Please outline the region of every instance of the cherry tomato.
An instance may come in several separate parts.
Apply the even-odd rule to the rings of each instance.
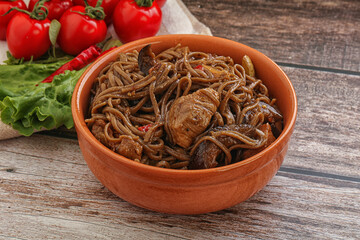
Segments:
[[[26,10],[27,9],[26,5],[23,0],[20,0],[16,1],[0,1],[0,40],[5,40],[6,38],[6,32],[7,26],[11,18],[15,15],[17,11],[13,11],[8,14],[4,16],[1,16],[4,14],[14,7],[18,7],[18,8]]]
[[[50,20],[55,19],[59,20],[63,13],[73,5],[71,0],[52,0],[45,2],[44,5],[48,10],[48,14],[47,18]],[[30,0],[29,5],[29,10],[32,11],[35,5],[39,0]]]
[[[156,2],[153,2],[151,7],[146,7],[140,6],[133,0],[121,0],[117,5],[114,11],[113,18],[113,22],[114,28],[120,40],[124,43],[128,42],[142,38],[153,36],[159,31],[161,25],[162,15],[161,9],[159,7]]]
[[[166,0],[155,0],[160,8],[162,8],[166,2]]]
[[[58,37],[58,43],[61,49],[65,52],[71,55],[76,55],[85,49],[104,40],[106,36],[107,32],[107,27],[104,20],[99,20],[91,18],[87,15],[83,15],[78,12],[85,13],[85,7],[81,6],[74,6],[66,11],[60,19],[61,26],[60,31]]]
[[[106,24],[109,25],[112,21],[113,12],[117,4],[120,0],[103,0],[101,7],[103,7],[104,11],[106,15],[105,20]],[[85,6],[84,0],[73,0],[74,5],[78,5]],[[87,1],[89,5],[94,7],[98,1],[99,0],[89,0]]]
[[[6,37],[8,46],[10,52],[14,57],[19,59],[23,58],[26,60],[30,60],[32,55],[34,60],[45,54],[51,45],[49,37],[49,31],[50,23],[49,19],[39,20],[31,18],[28,14],[19,12],[10,21],[8,25]]]

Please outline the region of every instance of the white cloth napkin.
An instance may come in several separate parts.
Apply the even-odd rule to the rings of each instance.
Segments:
[[[167,0],[166,4],[162,7],[163,18],[161,27],[159,31],[158,35],[173,34],[193,34],[212,35],[210,30],[207,26],[200,22],[194,17],[181,0]],[[0,121],[0,140],[16,137],[20,135],[16,130]],[[0,41],[0,64],[7,59],[6,54],[8,49],[5,41]],[[116,35],[112,26],[109,26],[109,34],[116,38]],[[28,4],[28,0],[24,2]]]

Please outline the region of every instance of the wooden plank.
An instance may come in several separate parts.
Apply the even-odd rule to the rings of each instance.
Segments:
[[[185,238],[171,236],[171,234],[154,232],[150,229],[142,229],[141,227],[131,226],[126,226],[126,224],[107,224],[106,221],[98,222],[95,220],[89,222],[85,216],[83,219],[72,219],[66,216],[64,217],[42,216],[41,213],[29,214],[21,214],[10,212],[1,212],[2,216],[0,219],[1,229],[0,238],[8,239],[12,238],[21,239],[32,239],[36,240],[41,239],[117,239],[183,239]],[[13,219],[14,225],[10,225],[7,219]],[[2,229],[4,226],[7,229]]]
[[[338,174],[360,178],[360,143],[359,139],[360,119],[360,107],[358,98],[360,95],[360,77],[356,76],[343,74],[294,68],[285,67],[283,68],[293,83],[298,99],[298,115],[297,122],[284,165],[323,172]]]
[[[278,62],[317,66],[324,68],[332,68],[360,72],[359,60],[360,52],[360,30],[359,26],[360,18],[360,5],[358,0],[314,1],[293,0],[289,1],[235,1],[229,0],[219,1],[183,0],[185,4],[194,15],[211,29],[213,35],[230,39],[246,44],[262,52]]]
[[[60,237],[64,239],[117,239],[121,237],[132,239],[140,238],[155,239],[214,239],[261,238],[283,239],[296,238],[335,239],[351,238],[355,239],[360,237],[360,188],[358,183],[344,181],[319,177],[305,176],[299,174],[280,172],[263,190],[247,201],[231,208],[222,211],[196,216],[179,216],[156,213],[136,207],[118,198],[107,190],[91,175],[89,170],[84,166],[82,170],[71,173],[67,172],[69,166],[60,164],[48,158],[34,157],[19,158],[18,154],[9,152],[13,157],[13,164],[17,170],[13,171],[0,171],[0,236],[7,238],[11,237],[23,239],[48,239]],[[44,166],[55,164],[53,172],[39,173]],[[25,160],[31,165],[37,165],[37,168],[22,167]]]

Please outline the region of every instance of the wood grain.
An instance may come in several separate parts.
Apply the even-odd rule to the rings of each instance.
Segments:
[[[280,171],[270,184],[248,201],[223,211],[195,216],[179,216],[156,213],[136,207],[118,198],[101,185],[95,178],[84,163],[75,140],[42,136],[34,136],[29,138],[19,138],[5,141],[0,151],[2,158],[0,176],[0,236],[11,237],[22,239],[48,239],[52,238],[71,239],[115,239],[121,237],[131,239],[145,238],[150,239],[218,239],[259,238],[285,239],[301,237],[308,237],[320,239],[355,238],[360,236],[360,191],[359,184],[347,185],[342,180],[330,179]],[[23,152],[17,152],[4,148],[9,141],[12,146],[20,145],[25,146]],[[37,151],[27,155],[27,148],[34,147],[34,143],[42,145]]]
[[[252,1],[239,1],[227,0],[219,1],[183,0],[192,13],[202,22],[209,26],[213,35],[237,41],[250,46],[262,52],[278,62],[297,64],[326,68],[339,69],[360,72],[359,58],[360,54],[360,5],[358,0],[311,1],[303,0],[279,1],[281,0],[267,1],[258,0]]]
[[[360,179],[360,143],[359,139],[360,121],[360,107],[358,97],[360,94],[360,77],[351,75],[295,68],[283,67],[293,84],[298,97],[298,114],[296,126],[290,144],[289,151],[284,164],[287,166],[298,167],[324,172],[344,175],[356,177]]]

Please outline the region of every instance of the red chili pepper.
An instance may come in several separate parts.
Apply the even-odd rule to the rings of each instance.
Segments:
[[[143,125],[145,126],[138,127],[138,130],[145,132],[146,132],[151,128],[152,124],[147,124],[149,125]]]
[[[195,68],[195,69],[204,70],[204,67],[201,65],[197,65]]]
[[[63,73],[67,70],[79,70],[95,60],[95,59],[101,55],[101,49],[94,45],[90,47],[83,51],[73,59],[63,65],[48,77],[43,80],[42,83],[48,83],[52,82],[55,76]]]

